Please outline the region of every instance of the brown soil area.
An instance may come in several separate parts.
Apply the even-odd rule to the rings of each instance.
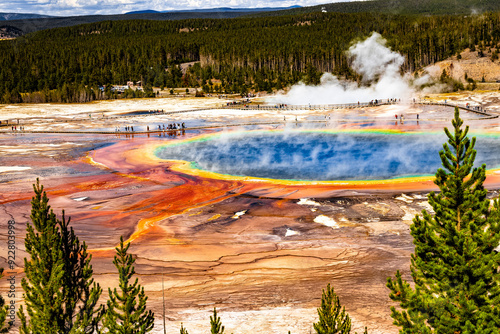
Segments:
[[[476,81],[481,82],[483,77],[487,83],[491,83],[487,86],[483,86],[482,89],[498,89],[500,85],[497,81],[500,81],[500,60],[492,60],[491,55],[492,53],[486,50],[483,57],[479,56],[478,51],[471,51],[467,49],[461,53],[461,59],[459,59],[455,56],[427,67],[426,69],[434,78],[439,78],[439,77],[444,69],[448,75],[457,80],[459,80],[465,83],[465,74]]]

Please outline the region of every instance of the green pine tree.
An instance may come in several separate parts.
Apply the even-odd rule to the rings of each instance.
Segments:
[[[119,292],[116,287],[113,291],[109,288],[109,299],[107,303],[107,308],[103,320],[103,325],[101,333],[142,334],[150,332],[153,328],[154,324],[154,313],[151,311],[146,311],[146,302],[148,298],[145,294],[144,289],[138,282],[137,278],[131,284],[131,280],[135,272],[134,265],[135,259],[127,252],[131,244],[129,243],[125,246],[123,241],[123,237],[120,237],[120,244],[116,249],[117,254],[113,262],[118,270],[119,276]]]
[[[35,195],[32,199],[31,224],[28,222],[25,243],[26,250],[30,255],[30,259],[24,259],[26,277],[21,283],[24,292],[24,296],[28,318],[22,305],[17,313],[21,322],[20,330],[21,334],[42,333],[91,333],[95,331],[102,311],[102,307],[95,307],[101,292],[100,287],[92,281],[92,268],[90,264],[90,257],[86,252],[86,243],[80,243],[72,228],[68,229],[69,223],[63,215],[62,221],[58,220],[48,204],[48,197],[37,179],[34,189]]]
[[[188,334],[188,332],[186,328],[184,328],[182,323],[181,322],[180,334]]]
[[[70,218],[67,222],[63,211],[62,216],[62,220],[58,222],[60,229],[60,234],[62,242],[63,258],[65,275],[63,277],[63,286],[68,287],[65,293],[64,313],[61,319],[61,326],[64,326],[65,333],[73,332],[71,330],[77,330],[84,333],[93,333],[96,329],[104,311],[104,305],[96,306],[103,289],[92,279],[93,270],[90,264],[92,256],[87,253],[87,246],[85,242],[80,243],[74,232],[73,228],[69,228]]]
[[[21,334],[42,333],[59,333],[63,331],[59,324],[59,317],[63,312],[63,292],[61,288],[63,286],[64,264],[60,237],[57,228],[57,218],[48,204],[48,199],[38,181],[34,187],[35,195],[32,200],[31,220],[32,224],[28,223],[25,241],[26,252],[30,255],[30,259],[24,258],[24,265],[26,277],[21,283],[24,292],[24,298],[29,319],[26,318],[22,305],[18,312],[21,323],[20,330]]]
[[[339,299],[335,293],[333,288],[328,283],[326,290],[323,290],[321,306],[318,310],[319,322],[312,324],[317,334],[345,334],[350,333],[351,327],[351,320],[345,310],[345,307],[341,307]]]
[[[345,307],[341,307],[339,298],[334,291],[334,288],[328,284],[326,290],[323,290],[321,303],[321,307],[317,309],[320,322],[312,324],[317,334],[349,334],[351,330],[351,321],[349,316],[345,310]],[[367,329],[365,326],[364,334],[367,334]]]
[[[411,234],[414,240],[415,252],[412,256],[410,269],[415,287],[413,288],[402,278],[402,274],[398,271],[394,280],[389,277],[387,285],[391,291],[390,298],[399,303],[400,308],[391,307],[392,317],[402,333],[498,333],[500,325],[500,294],[499,279],[500,255],[494,251],[500,240],[500,205],[497,198],[492,204],[486,197],[487,192],[483,187],[485,176],[485,164],[478,168],[472,167],[477,153],[474,149],[475,137],[471,140],[467,137],[468,127],[463,130],[457,107],[453,122],[454,134],[444,129],[449,141],[443,145],[444,150],[439,153],[444,169],[438,169],[435,182],[439,187],[440,193],[429,193],[428,200],[435,213],[434,216],[423,210],[423,217],[416,216],[411,227]]]
[[[222,325],[220,317],[217,316],[217,312],[215,307],[214,306],[213,316],[210,316],[211,332],[211,334],[223,334],[224,332],[224,326],[222,326]]]
[[[0,333],[7,333],[11,327],[11,326],[7,321],[7,317],[9,309],[8,310],[8,305],[5,305],[5,301],[1,295],[0,298]],[[0,267],[0,279],[4,276],[3,273],[4,269]]]

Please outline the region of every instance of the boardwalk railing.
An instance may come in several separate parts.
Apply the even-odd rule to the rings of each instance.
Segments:
[[[311,105],[313,104],[302,105],[291,105],[287,104],[265,105],[241,104],[232,104],[222,105],[222,109],[233,109],[256,110],[320,110],[348,109],[361,108],[370,107],[388,104],[395,104],[390,102],[386,103],[378,102],[362,102],[358,103],[333,104]]]
[[[350,103],[344,104],[334,104],[312,105],[290,105],[284,104],[268,105],[236,104],[223,105],[222,108],[227,109],[250,110],[325,110],[348,109],[365,108],[386,105],[406,104],[407,105],[432,105],[452,107],[452,108],[457,107],[461,109],[485,116],[487,118],[496,118],[499,116],[487,112],[481,107],[464,106],[464,105],[441,102],[424,101],[420,100],[415,102],[411,101],[402,102],[377,100],[377,102]]]
[[[274,110],[278,111],[307,110],[324,110],[351,109],[372,107],[386,105],[404,104],[413,105],[431,105],[451,107],[455,107],[484,116],[482,119],[498,118],[500,115],[490,113],[480,107],[464,106],[464,105],[441,102],[424,101],[420,100],[415,102],[411,101],[402,102],[377,100],[376,102],[365,102],[341,104],[307,105],[291,105],[283,104],[269,105],[247,104],[231,104],[213,107],[208,107],[182,110],[168,111],[163,112],[143,110],[136,111],[134,115],[127,114],[99,117],[99,113],[93,113],[98,117],[90,118],[85,117],[65,118],[56,119],[49,121],[45,121],[39,118],[21,119],[18,123],[17,119],[6,120],[2,120],[0,127],[6,127],[33,124],[41,121],[45,123],[59,123],[82,122],[91,122],[101,120],[109,120],[127,118],[134,118],[139,117],[169,115],[193,112],[221,109],[244,110]]]
[[[487,117],[485,118],[497,118],[500,116],[498,115],[491,114],[487,112],[481,107],[475,107],[469,106],[469,107],[458,104],[454,104],[442,102],[421,101],[415,104],[426,105],[437,105],[451,107],[457,107],[464,110],[468,111],[485,116]]]

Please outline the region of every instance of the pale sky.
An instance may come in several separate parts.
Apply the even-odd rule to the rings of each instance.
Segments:
[[[295,5],[306,6],[310,6],[327,3],[348,1],[350,0],[240,0],[0,0],[0,12],[15,13],[32,13],[59,16],[68,16],[102,14],[120,14],[131,11],[143,10],[150,9],[159,11],[224,7],[239,8],[278,7],[286,7]]]

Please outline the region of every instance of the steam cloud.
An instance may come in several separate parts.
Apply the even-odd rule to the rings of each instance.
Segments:
[[[362,102],[366,102],[377,99],[400,98],[410,98],[414,90],[406,76],[401,75],[400,68],[404,61],[404,57],[386,47],[386,40],[379,34],[374,32],[369,38],[352,46],[347,52],[352,62],[352,68],[362,76],[362,84],[341,80],[329,73],[322,74],[320,85],[316,86],[307,86],[303,82],[293,86],[287,94],[276,96],[277,103],[295,104],[299,105],[310,104],[336,104]]]

